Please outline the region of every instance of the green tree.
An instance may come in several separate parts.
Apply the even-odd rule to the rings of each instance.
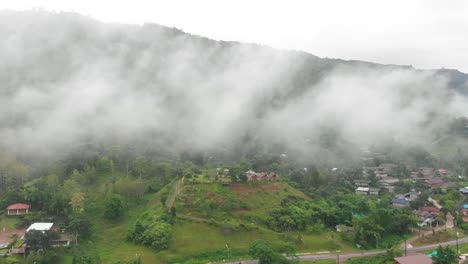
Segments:
[[[387,254],[390,260],[393,260],[394,258],[402,256],[402,252],[400,248],[399,249],[399,245],[396,245],[387,250]]]
[[[432,257],[432,259],[434,264],[449,264],[458,263],[458,257],[456,253],[451,249],[448,246],[446,247],[439,246],[437,249],[437,254]]]
[[[162,193],[160,197],[160,201],[163,207],[164,206],[165,208],[167,200],[168,196],[167,198],[167,193]]]
[[[283,256],[277,252],[273,250],[268,242],[264,240],[256,240],[250,245],[249,250],[249,255],[253,257],[254,258],[258,259],[259,263],[260,264],[274,264],[287,263],[287,259]]]
[[[47,250],[50,246],[50,242],[52,239],[52,232],[50,231],[31,230],[25,234],[24,238],[25,242],[30,248],[33,251],[43,250],[43,251]]]
[[[134,260],[133,260],[132,264],[143,264],[143,262],[141,260],[140,256],[136,255]]]
[[[239,181],[244,183],[248,181],[246,180],[248,180],[246,175],[244,174],[246,173],[240,173],[238,177]]]
[[[114,162],[106,156],[104,156],[97,160],[96,165],[96,169],[98,173],[102,174],[113,173],[114,167]]]
[[[104,214],[105,218],[109,220],[116,220],[122,217],[124,212],[123,202],[121,196],[116,194],[113,194],[109,197],[108,197],[105,203]]]
[[[91,234],[91,222],[88,218],[83,215],[78,215],[73,217],[68,226],[68,229],[75,234],[76,239],[78,242],[78,237],[85,239],[89,238]]]
[[[148,229],[146,229],[142,236],[141,241],[144,244],[150,246],[155,249],[158,250],[164,250],[168,248],[169,247],[169,243],[171,239],[172,230],[170,225],[166,223],[158,222]]]
[[[133,169],[140,178],[148,176],[149,172],[150,172],[151,166],[150,162],[146,160],[146,158],[142,156],[138,156],[133,162]]]
[[[99,264],[100,262],[98,258],[88,255],[82,255],[78,256],[74,256],[73,259],[72,264]]]

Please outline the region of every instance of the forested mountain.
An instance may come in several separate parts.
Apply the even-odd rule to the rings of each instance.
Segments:
[[[418,70],[408,66],[386,65],[357,61],[322,58],[303,52],[276,50],[262,45],[217,41],[189,34],[177,29],[153,24],[135,25],[107,24],[72,13],[52,13],[41,11],[17,12],[3,10],[0,15],[0,143],[6,150],[28,158],[46,158],[70,153],[98,151],[114,144],[131,145],[135,152],[149,152],[179,157],[182,152],[191,155],[202,153],[204,158],[217,157],[236,159],[260,152],[293,155],[306,158],[312,157],[329,161],[351,159],[359,148],[386,141],[427,146],[450,130],[452,121],[461,116],[468,116],[468,75],[455,70]]]

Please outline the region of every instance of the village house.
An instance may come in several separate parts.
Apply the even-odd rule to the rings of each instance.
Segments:
[[[355,191],[356,193],[361,194],[368,194],[369,192],[369,187],[358,187]]]
[[[439,186],[442,190],[446,190],[447,188],[447,183],[446,185],[442,178],[431,178],[426,180],[425,181],[425,186],[432,189],[439,188]]]
[[[440,169],[436,170],[436,173],[440,176],[446,176],[447,174],[447,170],[445,169]]]
[[[434,174],[434,170],[433,168],[429,168],[425,167],[423,168],[419,168],[419,172],[423,177],[427,178],[431,178]]]
[[[268,179],[271,180],[275,180],[277,178],[277,174],[274,172],[270,172],[268,175]]]
[[[32,230],[35,230],[44,232],[49,231],[51,230],[54,223],[33,223],[27,228],[26,233]]]
[[[29,210],[31,206],[29,204],[15,203],[17,204],[13,204],[7,207],[7,215],[21,215],[29,212]]]
[[[463,217],[462,215],[463,222],[468,222],[468,204],[464,204],[463,207],[462,211]]]
[[[29,231],[35,230],[40,231],[44,233],[50,231],[57,233],[59,233],[60,232],[58,227],[54,227],[54,223],[44,223],[39,222],[31,224],[26,230],[26,233],[31,232]],[[71,235],[64,234],[60,234],[58,239],[52,240],[50,241],[50,245],[54,247],[61,246],[70,246],[73,240],[71,236]],[[21,254],[25,252],[25,244],[22,245],[22,246],[14,249],[14,252],[12,248],[12,254]]]
[[[385,183],[390,185],[394,185],[394,184],[399,182],[400,180],[398,178],[390,177],[383,177],[378,181],[381,183]]]
[[[355,190],[356,193],[358,194],[375,195],[379,195],[381,190],[379,188],[363,187],[357,187]]]
[[[277,178],[277,174],[275,172],[271,172],[268,174],[265,172],[257,173],[251,170],[250,170],[246,172],[247,181],[258,180],[258,181],[267,180],[274,180]]]
[[[335,226],[336,232],[352,232],[353,230],[354,229],[350,226],[344,225],[337,225]]]
[[[420,209],[421,212],[430,213],[434,213],[438,214],[440,211],[440,209],[436,207],[430,206],[422,206]]]
[[[391,163],[382,163],[384,164],[380,164],[378,170],[379,173],[389,174],[393,174],[395,169],[399,166],[398,165]]]
[[[379,195],[380,191],[380,189],[378,188],[369,188],[369,195]]]
[[[391,185],[390,185],[387,183],[383,183],[379,184],[381,185],[381,191],[382,191],[386,190],[385,191],[393,193],[395,188],[395,186]]]
[[[414,191],[415,190],[413,190],[409,192],[401,195],[398,197],[400,197],[409,201],[413,201],[418,199],[419,197],[419,193]]]
[[[415,215],[420,222],[418,225],[422,227],[425,226],[430,225],[435,222],[439,214],[440,210],[439,208],[431,206],[422,206],[422,207],[415,211],[414,212]]]
[[[464,195],[468,195],[468,187],[463,187],[465,188],[461,188],[459,189],[462,194]]]
[[[396,207],[402,208],[405,207],[409,207],[410,203],[408,200],[399,198],[393,198],[392,201],[392,205]]]
[[[399,182],[399,179],[392,177],[391,177],[385,176],[387,177],[382,177],[379,181],[380,186],[385,189],[389,191],[389,192],[393,192],[395,188],[395,183]]]
[[[425,255],[420,253],[417,253],[413,255],[405,256],[394,258],[395,262],[395,264],[432,264],[432,259]]]
[[[368,188],[370,183],[370,181],[366,180],[355,180],[354,183],[356,187],[363,187]]]
[[[413,171],[412,173],[411,171],[410,178],[415,179],[422,179],[424,178],[423,174],[418,171]]]

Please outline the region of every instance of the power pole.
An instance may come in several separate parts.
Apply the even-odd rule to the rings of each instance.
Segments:
[[[405,256],[407,256],[407,240],[405,240]]]
[[[230,259],[230,249],[226,243],[226,247],[228,251],[227,250],[228,255],[227,256],[229,262]]]

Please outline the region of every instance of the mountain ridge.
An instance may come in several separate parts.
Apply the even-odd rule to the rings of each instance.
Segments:
[[[0,145],[34,154],[46,147],[59,152],[71,146],[89,142],[130,143],[141,149],[158,149],[173,152],[228,148],[238,157],[258,150],[260,146],[270,152],[284,152],[291,148],[298,153],[318,153],[323,136],[335,135],[334,145],[368,145],[386,138],[403,142],[425,142],[437,131],[443,130],[448,120],[468,114],[463,106],[468,94],[468,75],[455,70],[419,70],[412,67],[351,60],[321,58],[303,51],[281,50],[258,44],[214,40],[149,22],[141,26],[103,22],[73,13],[53,13],[42,11],[1,11],[0,16],[0,32],[4,37],[0,42],[2,64],[0,74],[1,113]],[[381,123],[381,119],[395,119],[392,124]]]

